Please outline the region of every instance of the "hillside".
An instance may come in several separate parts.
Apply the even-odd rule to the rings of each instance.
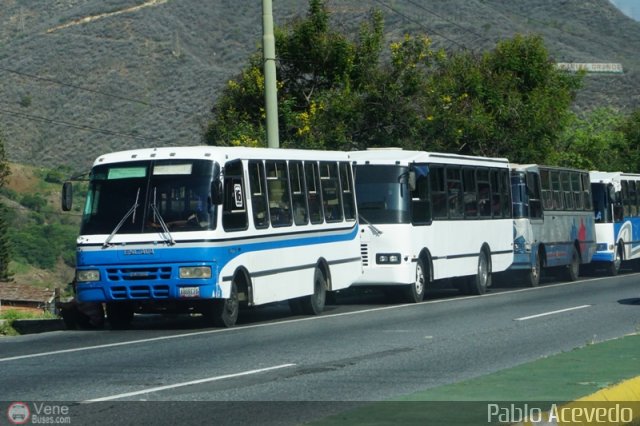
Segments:
[[[226,82],[238,72],[260,43],[262,13],[260,1],[219,0],[215,2],[187,0],[63,0],[52,2],[4,0],[0,17],[0,126],[4,132],[9,159],[14,162],[51,167],[65,164],[77,171],[86,170],[96,156],[106,151],[162,145],[192,145],[200,143],[201,131],[213,102]],[[429,33],[437,46],[452,50],[467,48],[479,51],[492,48],[498,40],[519,33],[541,33],[554,57],[563,62],[621,62],[626,70],[623,75],[589,76],[576,105],[580,110],[604,105],[627,109],[640,107],[640,24],[624,15],[606,0],[518,0],[507,2],[500,0],[372,0],[366,1],[328,0],[335,24],[351,31],[372,6],[383,10],[388,40],[394,40],[406,33]],[[274,1],[274,16],[278,25],[306,12],[308,3],[292,0]]]

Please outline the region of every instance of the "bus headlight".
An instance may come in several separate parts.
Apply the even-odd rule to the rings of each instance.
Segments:
[[[399,253],[380,253],[376,255],[376,263],[379,264],[400,264],[401,262],[401,254]]]
[[[181,267],[179,270],[179,277],[182,279],[206,279],[211,278],[212,275],[210,266],[198,266],[196,267]]]
[[[99,281],[100,279],[100,274],[99,270],[78,270],[76,273],[76,278],[77,282],[90,282]]]

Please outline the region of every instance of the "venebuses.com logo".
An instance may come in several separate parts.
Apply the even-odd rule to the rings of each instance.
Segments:
[[[26,403],[20,402],[14,402],[9,405],[7,412],[7,417],[10,423],[18,425],[26,424],[29,420],[31,414],[29,407]]]
[[[29,403],[22,402],[13,402],[8,406],[7,413],[7,418],[10,424],[16,425],[33,424],[71,424],[70,408],[66,405],[56,404],[52,404],[41,402],[32,402],[30,407]]]

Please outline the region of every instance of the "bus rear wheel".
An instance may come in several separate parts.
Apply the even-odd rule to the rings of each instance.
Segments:
[[[318,315],[323,312],[326,303],[327,281],[322,271],[316,266],[314,273],[314,291],[312,295],[302,297],[300,300],[300,305],[303,313],[309,315]]]
[[[566,274],[568,281],[575,281],[579,279],[580,262],[580,258],[577,250],[575,246],[572,248],[571,261],[567,267]]]
[[[237,320],[239,311],[239,301],[236,283],[235,279],[231,282],[231,286],[229,298],[208,300],[202,313],[205,318],[206,322],[217,327],[222,327],[226,328],[234,326]]]
[[[487,290],[491,285],[491,269],[490,262],[485,250],[482,250],[479,255],[476,275],[469,277],[467,283],[467,294],[478,295],[485,294]]]

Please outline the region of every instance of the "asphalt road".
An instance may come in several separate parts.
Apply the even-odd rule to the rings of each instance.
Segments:
[[[484,296],[462,297],[445,290],[431,293],[429,300],[415,305],[391,304],[375,293],[342,296],[336,305],[329,305],[323,315],[317,317],[291,316],[285,303],[241,312],[242,322],[233,329],[204,328],[194,317],[136,317],[131,331],[64,331],[0,338],[0,401],[57,401],[73,405],[76,413],[93,416],[92,423],[106,417],[125,424],[149,420],[150,413],[140,407],[153,407],[155,422],[169,421],[170,413],[194,424],[203,418],[199,409],[214,410],[229,424],[265,415],[271,409],[276,424],[298,423],[350,408],[363,402],[387,400],[424,389],[475,377],[595,342],[636,332],[640,326],[640,312],[635,302],[640,296],[640,275],[629,273],[612,278],[591,277],[572,283],[545,282],[536,289],[519,288],[504,282]],[[120,401],[148,401],[144,403],[124,404]]]

